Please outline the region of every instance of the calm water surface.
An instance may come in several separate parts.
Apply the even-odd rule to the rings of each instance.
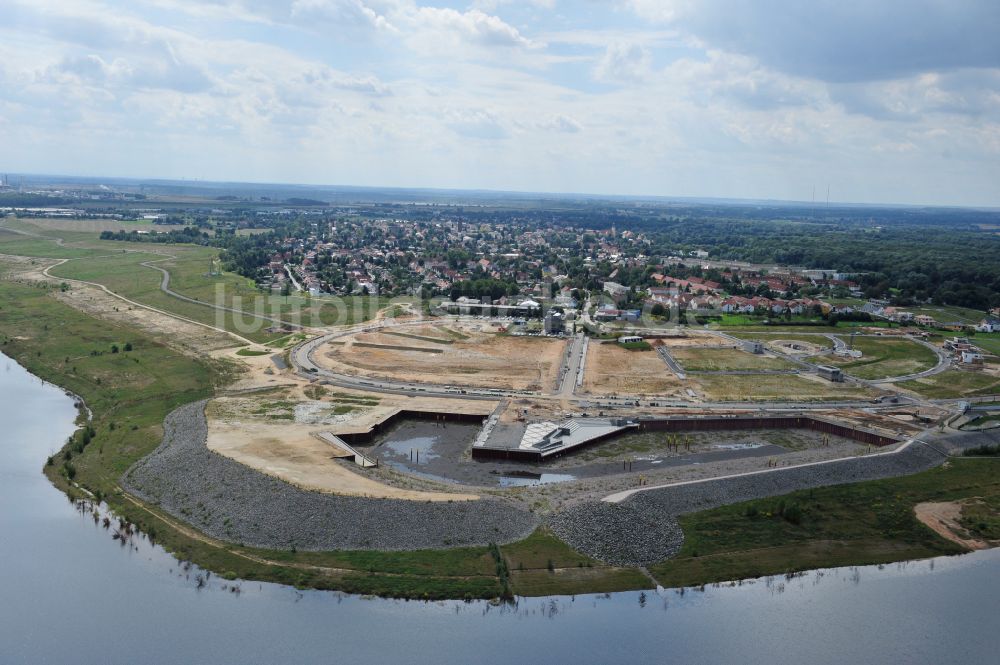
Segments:
[[[827,570],[792,579],[775,578],[738,586],[681,592],[673,590],[521,600],[516,607],[494,607],[487,603],[421,603],[370,599],[248,582],[238,583],[239,593],[213,577],[205,588],[196,588],[197,570],[183,571],[173,558],[142,540],[123,547],[87,515],[81,515],[39,472],[44,461],[72,431],[75,412],[71,401],[59,389],[42,383],[0,355],[0,622],[0,664],[19,663],[528,663],[886,663],[995,663],[1000,652],[1000,551],[889,566]]]

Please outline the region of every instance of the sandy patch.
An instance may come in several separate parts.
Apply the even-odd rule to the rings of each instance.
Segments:
[[[583,387],[586,391],[597,394],[623,393],[628,394],[680,394],[684,385],[669,369],[661,358],[653,351],[641,351],[625,349],[614,343],[603,344],[591,342],[588,347]]]
[[[440,344],[380,333],[362,333],[343,340],[345,344],[330,344],[315,355],[316,361],[331,370],[347,374],[374,377],[391,377],[397,380],[447,385],[536,390],[548,390],[554,386],[558,370],[567,342],[555,339],[530,339],[464,331],[470,338],[463,340],[456,339],[453,344]],[[396,348],[376,348],[357,345],[354,341],[400,347]]]
[[[914,509],[916,518],[944,538],[972,550],[979,550],[988,548],[989,544],[984,541],[969,537],[968,533],[959,523],[962,511],[962,502],[924,502],[916,505]]]
[[[274,424],[255,422],[228,423],[209,418],[208,449],[240,463],[304,489],[341,495],[426,501],[465,501],[479,499],[476,495],[453,493],[415,491],[393,487],[365,477],[351,470],[335,459],[341,454],[336,448],[316,438],[313,433],[326,429],[302,424]]]

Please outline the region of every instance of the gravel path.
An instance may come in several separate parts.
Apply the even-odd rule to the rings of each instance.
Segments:
[[[575,548],[593,557],[615,565],[647,565],[676,554],[683,543],[683,534],[676,521],[679,515],[749,500],[781,495],[797,490],[914,474],[941,464],[945,458],[941,451],[951,452],[989,442],[986,437],[954,434],[930,439],[931,446],[918,443],[898,454],[853,458],[816,466],[788,469],[752,476],[713,480],[637,493],[620,504],[593,502],[578,505],[550,517],[548,522],[553,531]],[[993,444],[1000,437],[993,434]]]
[[[204,400],[175,409],[164,421],[165,436],[158,449],[132,467],[122,478],[122,485],[133,494],[160,507],[215,538],[256,547],[276,549],[325,550],[348,549],[399,550],[438,548],[513,542],[528,536],[538,524],[533,514],[494,500],[449,503],[409,501],[336,496],[305,491],[209,451],[206,445],[207,425],[204,413]]]

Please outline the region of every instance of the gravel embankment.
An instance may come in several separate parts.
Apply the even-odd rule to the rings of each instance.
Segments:
[[[626,566],[643,565],[674,556],[683,544],[683,534],[675,515],[665,512],[650,511],[630,500],[619,504],[592,502],[581,504],[554,515],[548,522],[552,531],[576,549],[596,559],[613,565]]]
[[[305,491],[212,452],[206,447],[207,427],[203,401],[177,408],[164,421],[164,439],[155,451],[132,467],[122,478],[122,485],[130,492],[219,539],[261,548],[313,550],[355,549],[405,550],[505,543],[522,539],[532,532],[538,520],[530,513],[493,500],[447,503],[337,496]]]
[[[683,542],[683,534],[677,523],[677,516],[739,502],[785,494],[796,490],[913,474],[940,464],[944,459],[942,454],[924,444],[914,444],[900,454],[852,458],[815,466],[788,469],[750,476],[714,480],[641,492],[616,505],[594,502],[581,504],[549,518],[549,527],[572,546],[589,555],[615,565],[646,565],[677,553]],[[968,437],[943,437],[933,442],[936,448],[968,447],[972,442]]]

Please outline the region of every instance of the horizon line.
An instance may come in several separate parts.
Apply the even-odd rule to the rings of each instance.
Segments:
[[[136,182],[188,184],[262,186],[339,189],[344,190],[366,190],[511,195],[564,199],[594,198],[613,201],[632,200],[648,200],[667,203],[671,201],[698,202],[712,202],[732,204],[786,204],[808,206],[817,208],[858,207],[898,208],[933,208],[1000,212],[1000,204],[961,204],[852,201],[814,201],[801,199],[761,198],[751,197],[650,194],[637,194],[499,189],[484,187],[468,187],[373,185],[286,182],[258,180],[222,180],[203,178],[176,178],[156,176],[82,175],[69,174],[10,171],[0,170],[0,174],[8,176],[51,179],[66,178],[91,181],[95,184],[101,184],[101,180],[123,180]]]

